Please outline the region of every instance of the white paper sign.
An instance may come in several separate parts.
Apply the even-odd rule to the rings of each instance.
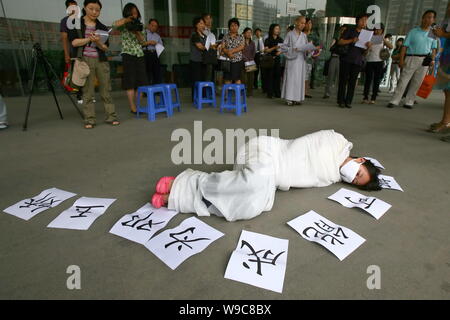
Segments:
[[[51,188],[43,191],[38,195],[34,197],[27,199],[21,201],[3,210],[6,213],[10,214],[27,221],[36,215],[50,208],[56,207],[64,201],[72,197],[76,196],[76,194],[69,192],[56,188]]]
[[[95,198],[81,197],[68,209],[64,211],[50,223],[47,227],[52,228],[56,228],[80,230],[87,230],[95,220],[107,210],[107,208],[117,199]]]
[[[337,225],[311,210],[307,213],[300,216],[288,222],[288,224],[294,229],[305,239],[309,241],[315,242],[325,247],[341,260],[345,259],[348,255],[358,248],[366,240],[359,235],[346,227]]]
[[[348,208],[358,207],[362,209],[367,212],[378,220],[382,216],[391,208],[391,205],[381,200],[374,197],[368,197],[356,192],[343,188],[342,187],[339,191],[327,198],[336,201]]]
[[[381,169],[385,169],[385,167],[377,160],[373,158],[369,157],[363,157],[364,159],[369,160],[373,163],[374,166],[379,168]]]
[[[216,41],[215,35],[214,34],[210,32],[207,37],[206,39],[205,46],[205,47],[208,51],[211,45],[215,45]]]
[[[288,248],[289,240],[282,239],[243,230],[236,248],[233,252],[229,261],[225,274],[225,278],[249,284],[258,287],[277,292],[282,293],[287,262]]]
[[[193,255],[202,251],[213,242],[223,236],[224,234],[217,230],[211,227],[195,217],[190,217],[192,218],[185,219],[178,227],[164,231],[153,238],[145,244],[146,248],[148,249],[174,271],[180,264]]]
[[[165,50],[165,47],[162,45],[158,43],[155,45],[155,49],[157,53],[158,58],[159,57],[161,53]]]
[[[144,245],[155,233],[165,227],[168,223],[178,212],[163,207],[156,209],[148,203],[135,212],[124,216],[114,225],[110,231],[110,233],[114,234],[127,239]]]
[[[359,40],[355,44],[356,47],[361,47],[359,48],[367,49],[366,43],[371,41],[372,37],[374,32],[363,29],[360,33],[358,37]]]
[[[385,189],[398,190],[404,192],[403,190],[393,177],[385,175],[379,175],[380,185],[381,187]]]

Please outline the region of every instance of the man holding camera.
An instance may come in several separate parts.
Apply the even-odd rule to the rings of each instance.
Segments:
[[[121,56],[122,56],[123,72],[122,86],[124,90],[126,90],[131,113],[136,114],[136,109],[137,88],[141,86],[145,86],[149,84],[147,77],[144,53],[142,47],[150,44],[145,41],[145,34],[143,30],[143,25],[140,20],[141,19],[141,15],[136,5],[132,3],[125,4],[123,11],[123,18],[113,23],[113,27],[121,32],[122,47]]]
[[[145,56],[147,75],[150,84],[157,84],[162,83],[160,61],[156,49],[157,44],[163,45],[161,38],[157,32],[159,25],[158,21],[155,19],[150,19],[147,26],[146,35],[146,44],[149,44],[143,47],[144,52]]]

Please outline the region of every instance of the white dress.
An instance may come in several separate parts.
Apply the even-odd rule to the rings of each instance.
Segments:
[[[281,97],[289,101],[295,101],[299,102],[305,100],[306,63],[305,58],[306,53],[315,49],[315,45],[308,43],[307,36],[303,33],[298,34],[295,30],[288,32],[283,45],[283,49],[286,60],[286,64],[283,79],[282,90]]]
[[[323,187],[340,181],[340,166],[349,155],[353,145],[340,134],[330,130],[324,130],[292,140],[288,140],[272,137],[262,136],[254,138],[240,148],[237,155],[234,169],[215,173],[208,173],[187,169],[177,176],[173,184],[169,198],[168,208],[183,213],[196,213],[200,216],[209,216],[211,212],[230,221],[254,218],[265,211],[270,211],[273,206],[276,188],[287,192],[291,187],[298,188]],[[208,201],[214,208],[213,212],[207,206]]]

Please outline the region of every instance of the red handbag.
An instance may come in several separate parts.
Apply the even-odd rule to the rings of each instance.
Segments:
[[[436,78],[432,75],[426,75],[416,95],[424,99],[428,98],[436,81]]]

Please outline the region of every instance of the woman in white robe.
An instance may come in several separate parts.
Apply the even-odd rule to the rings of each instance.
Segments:
[[[287,105],[291,106],[294,104],[301,104],[305,99],[306,62],[305,60],[305,56],[307,52],[317,49],[313,44],[308,43],[307,36],[302,32],[305,26],[306,21],[305,17],[299,16],[295,21],[295,29],[289,32],[286,37],[283,45],[283,49],[286,60],[285,72],[284,72],[281,97],[286,100]]]
[[[234,169],[215,173],[208,173],[187,169],[177,176],[169,190],[170,194],[165,195],[168,202],[168,208],[183,213],[196,213],[200,216],[208,216],[212,213],[231,221],[254,218],[265,211],[270,211],[273,206],[276,188],[287,192],[291,187],[298,188],[323,187],[338,182],[345,178],[342,168],[349,162],[355,162],[356,168],[353,176],[345,181],[358,185],[365,185],[379,186],[378,178],[379,170],[363,158],[353,159],[349,157],[353,145],[340,134],[330,130],[324,130],[292,140],[287,140],[274,137],[262,136],[254,138],[240,148],[237,155]],[[372,168],[366,167],[370,164]]]

